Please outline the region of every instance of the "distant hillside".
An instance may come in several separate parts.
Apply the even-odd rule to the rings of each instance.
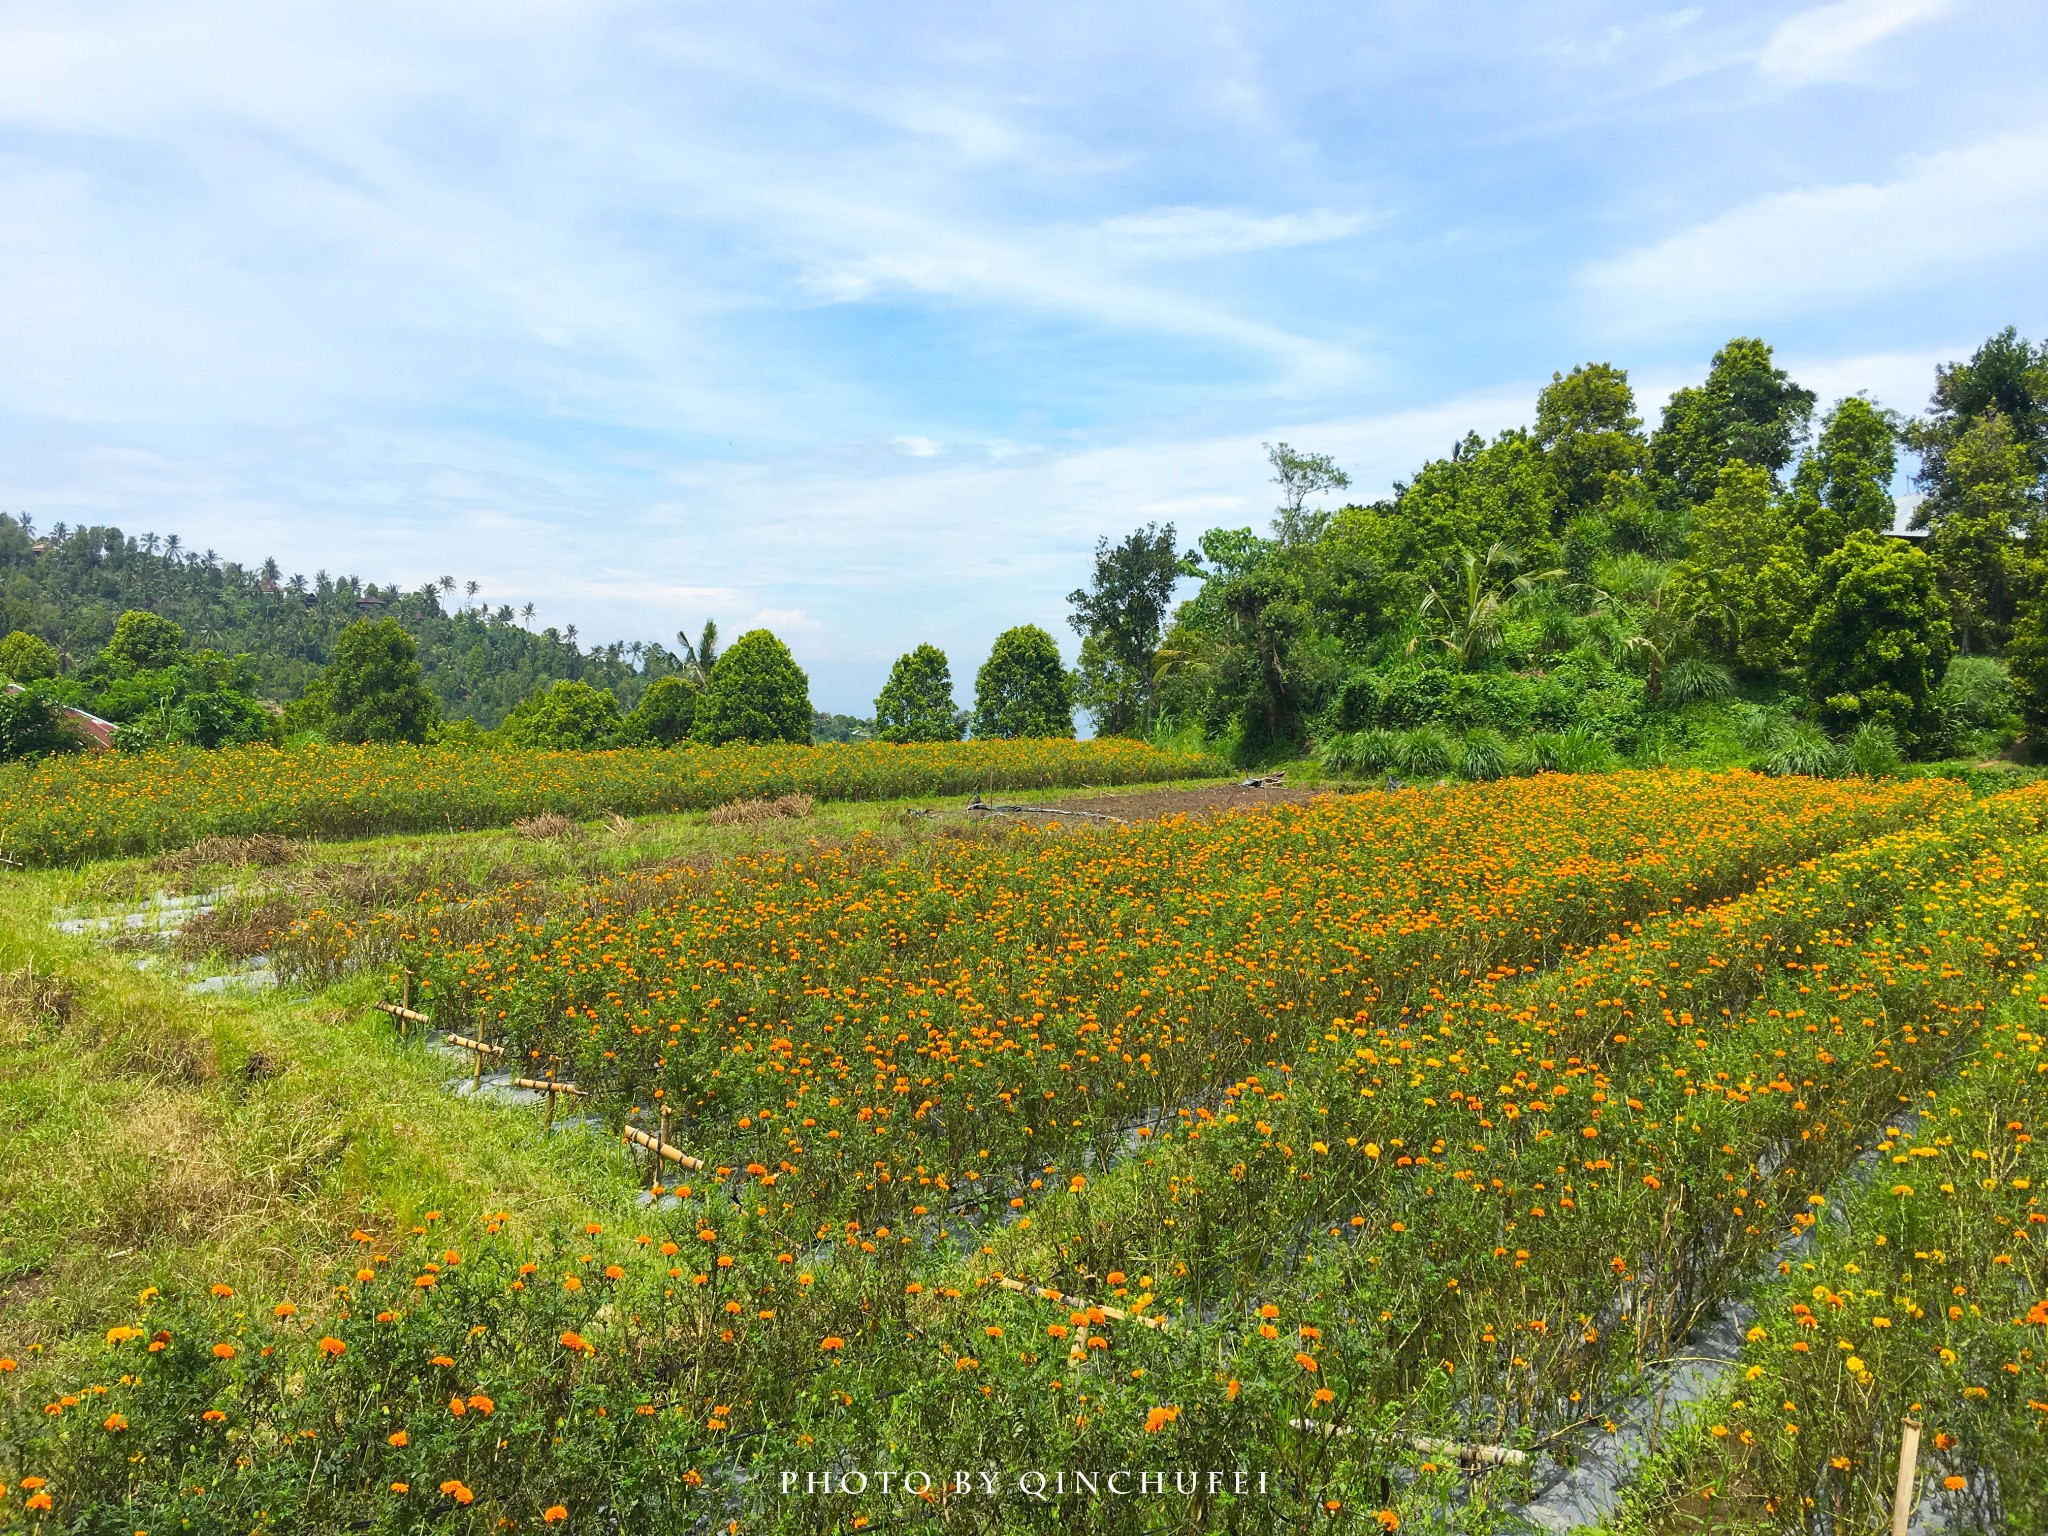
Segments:
[[[184,626],[192,643],[252,657],[264,694],[284,703],[298,697],[324,666],[343,627],[363,616],[394,616],[416,639],[427,682],[450,718],[468,718],[490,728],[532,690],[564,678],[612,689],[629,709],[648,682],[678,665],[662,646],[612,644],[587,653],[576,644],[575,630],[530,632],[531,614],[463,605],[466,590],[448,579],[410,592],[353,577],[285,575],[271,559],[252,569],[207,551],[184,550],[177,538],[132,537],[113,527],[55,528],[41,535],[22,520],[0,514],[0,634],[21,628],[56,646],[68,667],[87,661],[110,636],[119,615],[130,608],[152,610]]]

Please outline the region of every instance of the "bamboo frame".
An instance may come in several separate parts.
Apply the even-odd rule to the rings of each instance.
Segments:
[[[447,1043],[458,1048],[502,1058],[505,1053],[505,1048],[451,1032],[444,1036]]]
[[[1162,1316],[1149,1316],[1111,1306],[1088,1302],[1080,1298],[1066,1295],[1058,1291],[1006,1277],[998,1277],[998,1283],[1004,1289],[1041,1298],[1079,1310],[1100,1311],[1105,1317],[1125,1322],[1134,1322],[1150,1328],[1164,1330],[1170,1328],[1170,1320]]]
[[[1392,1431],[1388,1437],[1426,1454],[1454,1458],[1464,1465],[1526,1466],[1530,1460],[1529,1453],[1520,1449],[1475,1443],[1463,1443]],[[1313,1419],[1289,1419],[1290,1427],[1322,1434],[1331,1438],[1347,1438],[1359,1433],[1354,1427],[1327,1424]]]
[[[628,1126],[623,1129],[623,1140],[627,1143],[657,1153],[660,1158],[677,1164],[694,1172],[703,1172],[707,1165],[699,1159],[689,1156],[673,1146],[633,1127]]]

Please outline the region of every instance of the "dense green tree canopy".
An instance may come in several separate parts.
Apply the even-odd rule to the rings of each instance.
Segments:
[[[763,628],[743,635],[717,659],[697,708],[692,739],[706,744],[787,742],[808,743],[811,738],[812,712],[807,678],[782,641]]]
[[[1908,750],[1939,736],[1942,726],[1933,702],[1953,650],[1935,564],[1925,553],[1902,542],[1859,529],[1820,563],[1813,616],[1801,632],[1810,689],[1837,726],[1869,720],[1888,726]]]
[[[879,739],[896,742],[925,742],[960,740],[963,727],[953,695],[949,661],[944,652],[931,644],[922,644],[897,659],[875,705],[875,729]]]
[[[18,692],[0,691],[0,762],[48,756],[80,750],[85,741],[57,699],[41,684],[31,683]]]
[[[0,641],[0,677],[22,684],[54,678],[59,672],[60,658],[56,650],[40,637],[21,631],[14,631]]]
[[[1170,523],[1162,527],[1151,523],[1115,544],[1105,537],[1097,543],[1091,584],[1069,593],[1070,624],[1084,641],[1080,672],[1080,701],[1091,713],[1098,736],[1136,734],[1150,722],[1154,692],[1153,679],[1156,653],[1175,586],[1183,576],[1197,574],[1194,554],[1178,552],[1176,528]]]
[[[414,640],[394,619],[361,620],[345,629],[336,641],[334,655],[321,679],[320,696],[326,712],[325,729],[330,739],[343,742],[423,742],[441,714],[435,700],[425,687]]]
[[[666,676],[649,685],[636,706],[625,718],[620,729],[620,739],[629,744],[671,747],[688,739],[695,722],[699,691],[694,683],[681,676]]]
[[[179,625],[152,612],[132,610],[121,615],[110,638],[99,654],[100,664],[109,671],[147,671],[172,665],[186,649],[186,633]]]
[[[1764,469],[1774,476],[1791,461],[1795,448],[1805,436],[1816,397],[1774,365],[1771,347],[1756,338],[1735,338],[1716,353],[1704,384],[1674,391],[1650,445],[1653,466],[1687,503],[1700,504],[1717,492],[1723,467],[1737,462]]]
[[[999,634],[990,656],[977,675],[973,733],[980,738],[1073,737],[1073,685],[1052,636],[1035,625],[1022,625]]]
[[[1534,438],[1547,460],[1563,509],[1568,514],[1586,512],[1628,497],[1648,460],[1648,448],[1626,371],[1604,362],[1576,366],[1569,375],[1557,374],[1538,396]]]
[[[535,694],[515,708],[499,729],[500,738],[510,745],[547,750],[593,750],[610,745],[620,729],[623,719],[617,698],[608,691],[574,679],[565,679]]]

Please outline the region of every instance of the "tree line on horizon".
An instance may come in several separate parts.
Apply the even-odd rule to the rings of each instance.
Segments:
[[[1929,409],[1910,420],[1859,394],[1819,407],[1757,338],[1731,339],[1646,429],[1624,369],[1592,362],[1555,375],[1536,400],[1533,425],[1465,438],[1374,503],[1316,504],[1351,484],[1330,456],[1268,445],[1279,501],[1268,529],[1210,529],[1184,550],[1170,522],[1098,543],[1087,584],[1069,595],[1079,663],[1068,669],[1051,634],[1031,624],[1005,631],[977,676],[972,709],[957,707],[948,657],[927,643],[898,658],[868,720],[815,712],[804,675],[779,639],[757,629],[720,654],[715,631],[583,650],[573,629],[532,631],[534,608],[457,603],[453,576],[409,592],[320,573],[312,581],[100,527],[35,530],[25,517],[0,521],[0,672],[28,690],[0,705],[0,756],[51,749],[49,705],[72,704],[116,721],[123,745],[219,745],[251,739],[438,740],[553,746],[1071,735],[1077,706],[1101,733],[1204,743],[1249,764],[1318,749],[1334,767],[1415,775],[1728,756],[1735,749],[1813,772],[1993,748],[2048,716],[2048,553],[2040,545],[2048,462],[2048,351],[2008,328],[1937,373]],[[1900,452],[1918,455],[1912,537],[1894,537]]]

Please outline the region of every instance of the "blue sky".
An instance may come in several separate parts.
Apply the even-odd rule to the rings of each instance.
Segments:
[[[1262,441],[1333,452],[1370,498],[1463,434],[1521,422],[1550,371],[1597,358],[1630,368],[1648,415],[1731,334],[1761,333],[1824,402],[1858,389],[1905,411],[1923,405],[1934,368],[2007,323],[2048,334],[2048,35],[2037,0],[1875,0],[1658,9],[1610,4],[646,5],[587,0],[327,5],[14,0],[0,26],[0,509],[170,533],[233,558],[414,583],[447,572],[595,641],[768,623],[810,669],[819,706],[865,714],[893,656],[924,639],[947,648],[963,698],[995,632],[1031,620],[1058,633],[1096,537],[1169,518],[1187,535],[1270,515]]]

